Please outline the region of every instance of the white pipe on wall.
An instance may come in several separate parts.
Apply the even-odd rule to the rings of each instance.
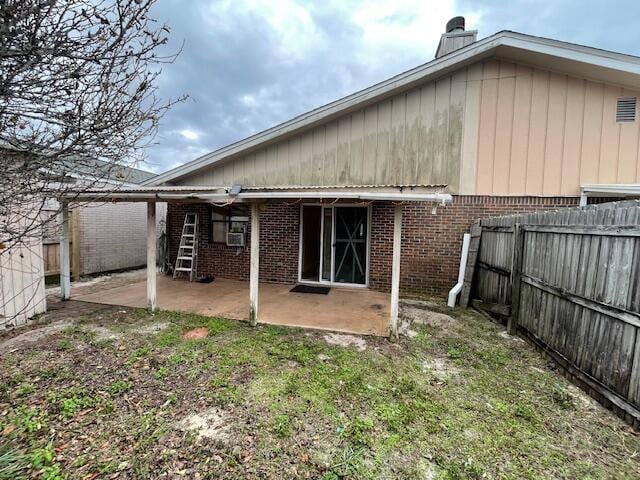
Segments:
[[[455,307],[456,303],[456,299],[463,286],[466,267],[468,255],[469,246],[470,242],[470,234],[466,232],[463,236],[463,240],[460,264],[459,269],[458,281],[456,285],[450,290],[448,298],[448,307]]]

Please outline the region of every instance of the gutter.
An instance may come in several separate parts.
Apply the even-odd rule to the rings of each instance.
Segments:
[[[470,242],[470,234],[466,232],[463,236],[463,241],[460,264],[459,269],[458,281],[456,285],[450,290],[448,297],[448,301],[447,305],[450,307],[455,307],[456,303],[456,299],[463,286],[466,267]]]
[[[588,197],[613,197],[640,196],[640,184],[585,184],[580,187],[580,206],[586,206],[588,202]]]
[[[64,195],[71,201],[175,201],[187,200],[216,202],[220,201],[249,200],[294,199],[345,199],[375,201],[416,201],[437,202],[443,205],[453,202],[451,194],[435,193],[402,193],[390,192],[386,193],[380,192],[327,191],[321,192],[316,191],[292,192],[242,192],[236,195],[225,193],[216,193],[208,194],[186,193],[150,192],[141,193],[135,192],[80,192],[76,195],[72,194]]]

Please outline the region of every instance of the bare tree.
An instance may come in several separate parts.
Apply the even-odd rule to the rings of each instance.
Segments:
[[[179,99],[162,101],[157,98],[157,81],[163,64],[174,60],[175,55],[161,55],[170,31],[168,26],[157,22],[149,14],[156,0],[0,0],[0,241],[6,249],[39,232],[46,219],[39,214],[45,204],[79,190],[105,185],[105,179],[117,178],[114,172],[123,166],[136,164],[144,157],[144,149],[152,141],[162,115]],[[71,174],[79,171],[88,174],[80,185],[72,180]]]

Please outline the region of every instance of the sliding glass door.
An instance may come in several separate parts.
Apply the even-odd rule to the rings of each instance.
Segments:
[[[336,207],[334,211],[335,223],[335,230],[334,245],[335,251],[334,274],[334,282],[338,283],[361,284],[366,284],[367,260],[367,208],[357,207]]]
[[[369,207],[337,205],[332,206],[310,205],[302,205],[299,281],[329,284],[367,285],[369,219]]]

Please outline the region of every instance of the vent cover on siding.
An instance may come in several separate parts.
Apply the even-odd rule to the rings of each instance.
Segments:
[[[636,113],[636,97],[620,97],[617,99],[616,122],[631,122],[635,121]]]

